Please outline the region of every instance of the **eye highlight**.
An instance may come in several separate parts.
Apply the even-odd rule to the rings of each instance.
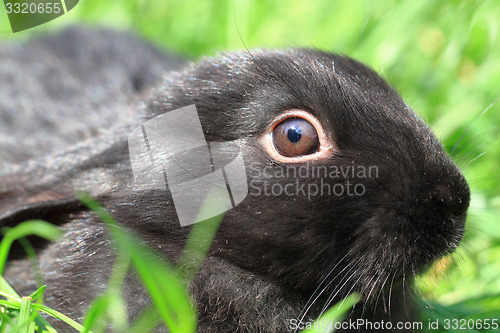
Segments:
[[[308,121],[299,117],[291,117],[283,120],[275,126],[271,134],[272,145],[279,154],[286,157],[295,157],[312,154],[318,151],[320,144],[317,131],[313,125]]]

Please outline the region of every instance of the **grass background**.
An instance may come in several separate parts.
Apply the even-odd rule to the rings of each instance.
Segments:
[[[464,244],[451,260],[444,261],[419,281],[419,290],[434,309],[425,313],[427,319],[442,314],[451,318],[461,318],[475,315],[500,318],[500,40],[500,1],[451,0],[447,1],[423,0],[398,1],[394,0],[297,1],[271,0],[172,1],[168,0],[80,0],[79,4],[67,14],[49,23],[16,35],[11,33],[5,12],[0,6],[0,39],[21,39],[59,29],[63,26],[78,23],[112,26],[133,31],[161,47],[193,59],[206,55],[214,55],[217,51],[261,47],[307,46],[346,54],[364,62],[382,74],[402,95],[405,100],[429,123],[462,169],[472,188],[472,200]]]

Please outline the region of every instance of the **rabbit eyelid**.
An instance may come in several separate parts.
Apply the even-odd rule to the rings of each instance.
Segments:
[[[314,116],[309,112],[297,109],[291,109],[283,112],[273,119],[262,135],[261,140],[264,149],[270,157],[280,162],[287,163],[300,163],[309,161],[329,159],[337,151],[337,147],[334,141],[327,134],[318,118]]]

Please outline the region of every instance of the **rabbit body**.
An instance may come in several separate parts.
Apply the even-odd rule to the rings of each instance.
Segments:
[[[237,142],[241,150],[249,183],[249,194],[241,203],[226,212],[206,258],[190,289],[198,310],[199,332],[292,332],[303,321],[316,319],[325,304],[333,304],[355,290],[363,297],[349,318],[396,323],[415,319],[411,280],[436,260],[454,250],[462,238],[470,195],[467,183],[430,129],[384,80],[368,67],[347,57],[311,49],[261,50],[223,54],[180,68],[181,62],[126,34],[73,28],[57,35],[3,48],[0,76],[2,86],[0,102],[0,222],[7,227],[30,218],[46,219],[66,231],[62,239],[54,243],[37,242],[41,271],[47,285],[46,303],[74,318],[81,319],[91,300],[105,290],[115,254],[106,226],[74,197],[74,189],[87,191],[104,205],[122,226],[130,228],[160,254],[177,263],[191,227],[180,227],[169,191],[136,188],[132,173],[127,139],[132,130],[144,122],[178,108],[195,104],[207,142]],[[318,121],[330,146],[321,154],[304,161],[275,159],[263,145],[271,124],[288,110],[300,110]],[[5,275],[21,294],[28,294],[37,288],[27,261],[20,252],[14,252]],[[151,300],[132,273],[123,289],[131,321]],[[363,193],[344,193],[311,194],[310,190],[348,185],[362,184]],[[265,194],[262,184],[283,188],[293,183],[298,192]],[[302,167],[304,178],[288,171]],[[329,170],[321,176],[313,176],[313,170]]]

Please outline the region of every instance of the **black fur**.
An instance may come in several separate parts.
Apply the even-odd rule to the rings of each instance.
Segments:
[[[0,181],[0,217],[2,224],[11,225],[28,218],[47,218],[68,232],[61,242],[40,246],[41,268],[49,288],[47,303],[81,319],[91,299],[103,290],[114,258],[106,230],[101,222],[74,199],[73,188],[85,189],[104,203],[120,224],[132,229],[168,258],[177,261],[190,228],[180,228],[168,194],[134,188],[127,147],[127,135],[137,125],[160,114],[191,104],[196,104],[207,141],[237,140],[242,147],[249,179],[266,179],[283,184],[297,180],[292,177],[273,177],[272,171],[284,165],[267,154],[258,140],[273,119],[287,109],[307,110],[318,119],[339,150],[328,159],[305,164],[310,169],[320,166],[378,166],[378,177],[362,179],[367,191],[363,196],[263,196],[249,195],[241,204],[226,213],[203,266],[192,285],[192,295],[198,304],[200,332],[287,332],[289,319],[298,318],[315,289],[325,290],[308,311],[304,318],[315,318],[332,294],[334,303],[354,290],[363,294],[363,303],[357,305],[351,316],[377,320],[400,321],[414,319],[410,280],[437,259],[455,249],[462,237],[469,200],[469,186],[429,128],[375,72],[347,57],[310,49],[262,50],[224,54],[216,58],[207,58],[180,71],[166,73],[146,100],[143,92],[154,85],[160,72],[171,68],[169,59],[147,45],[132,38],[110,32],[98,33],[73,29],[59,35],[8,48],[7,57],[24,76],[14,80],[2,70],[0,80],[9,90],[0,94],[11,103],[0,103],[0,128],[10,141],[0,147],[7,163]],[[26,261],[14,259],[6,272],[11,281],[24,295],[34,288],[34,282],[26,276]],[[148,303],[147,294],[131,279],[130,287],[137,292],[127,294],[130,318]],[[26,66],[33,58],[16,58],[15,52],[48,52],[36,65],[43,73],[37,76],[33,66]],[[47,71],[54,59],[67,64],[50,75]],[[328,179],[331,185],[355,180],[348,176]],[[269,167],[266,175],[249,166],[252,162]],[[320,184],[320,178],[311,177],[298,180],[304,184]],[[92,89],[98,89],[103,100],[89,100]],[[43,138],[23,145],[20,139],[28,137]],[[81,128],[67,127],[81,120]]]

